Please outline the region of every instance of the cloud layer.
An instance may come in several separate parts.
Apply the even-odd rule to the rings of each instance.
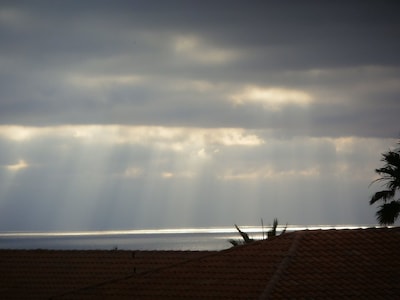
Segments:
[[[380,153],[388,149],[399,135],[398,118],[400,111],[400,22],[397,1],[348,1],[342,4],[336,3],[254,1],[250,3],[234,1],[70,1],[59,3],[52,1],[2,1],[0,9],[0,230],[15,230],[206,226],[229,225],[233,223],[257,223],[260,217],[269,218],[278,217],[293,224],[340,223],[371,223],[375,220],[367,199],[373,190],[367,186],[374,177],[373,170],[379,165]]]

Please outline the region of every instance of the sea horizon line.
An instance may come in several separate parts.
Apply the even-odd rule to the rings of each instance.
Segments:
[[[76,230],[72,231],[8,231],[0,232],[0,237],[38,237],[89,236],[139,235],[172,234],[207,234],[230,233],[238,232],[234,226],[220,226],[218,227],[199,227],[177,228],[163,228],[141,229],[126,229],[104,230],[86,230],[80,231]],[[338,224],[336,225],[321,224],[317,225],[279,225],[277,228],[278,231],[282,231],[286,228],[287,231],[312,230],[325,230],[334,229],[338,230],[349,229],[362,229],[379,227],[379,225],[373,224]],[[250,225],[241,225],[240,228],[245,231],[251,233],[259,233],[266,232],[271,229],[271,225],[258,226]]]

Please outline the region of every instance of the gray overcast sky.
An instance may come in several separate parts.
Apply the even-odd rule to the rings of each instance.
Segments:
[[[375,208],[368,205],[369,196],[380,186],[367,187],[375,178],[374,169],[380,166],[380,154],[394,146],[399,137],[400,89],[400,5],[398,1],[113,1],[0,1],[0,231],[17,230],[75,230],[221,226],[237,224],[257,225],[261,216],[267,222],[275,217],[290,224],[375,224]]]

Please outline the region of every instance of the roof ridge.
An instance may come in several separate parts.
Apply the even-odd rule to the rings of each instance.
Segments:
[[[301,238],[305,235],[306,231],[298,231],[295,236],[289,249],[283,260],[281,262],[271,278],[268,282],[264,290],[260,296],[259,298],[260,300],[267,299],[269,299],[268,298],[272,292],[276,284],[285,270],[288,266],[297,249],[300,242]]]

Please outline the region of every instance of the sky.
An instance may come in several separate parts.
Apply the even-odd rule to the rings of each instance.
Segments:
[[[374,169],[382,166],[381,154],[395,146],[400,134],[399,118],[400,110],[400,3],[396,1],[121,1],[2,1],[0,9],[0,231],[55,231],[211,227],[241,225],[259,225],[261,217],[266,225],[277,217],[281,223],[296,225],[335,224],[376,224],[375,215],[376,207],[368,204],[371,195],[381,188],[379,184],[369,185],[376,177]]]

